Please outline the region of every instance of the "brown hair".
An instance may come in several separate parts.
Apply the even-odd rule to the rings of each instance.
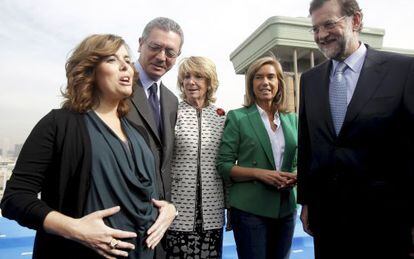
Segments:
[[[177,85],[181,93],[181,97],[184,101],[186,98],[183,83],[185,75],[188,73],[198,74],[199,75],[206,80],[207,84],[206,100],[205,101],[206,107],[210,104],[215,102],[216,99],[214,95],[217,90],[219,83],[216,71],[216,67],[214,63],[209,59],[205,57],[191,56],[192,57],[185,58],[180,62],[178,74]]]
[[[282,67],[278,61],[273,57],[263,57],[253,62],[249,67],[246,73],[245,78],[245,99],[244,106],[248,107],[256,103],[256,98],[254,94],[253,87],[253,80],[255,75],[262,66],[267,65],[271,65],[275,68],[278,81],[278,90],[273,100],[273,104],[276,105],[277,110],[283,113],[287,112],[286,97],[286,86],[283,73]]]
[[[65,66],[66,70],[67,84],[66,89],[62,93],[64,100],[62,104],[62,107],[81,113],[84,113],[96,106],[99,105],[98,90],[95,77],[97,66],[102,62],[104,58],[116,53],[121,46],[125,46],[129,50],[128,46],[122,38],[118,36],[110,34],[94,34],[84,39],[73,51],[71,55],[68,59]],[[120,101],[117,110],[119,118],[123,116],[128,112],[129,108],[126,99]],[[134,76],[134,85],[137,81],[137,74],[135,71]]]

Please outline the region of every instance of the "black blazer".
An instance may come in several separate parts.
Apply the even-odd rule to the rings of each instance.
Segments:
[[[84,120],[82,115],[63,109],[53,110],[40,120],[34,128],[24,144],[11,177],[7,184],[1,204],[3,216],[15,220],[22,225],[37,230],[34,247],[33,258],[100,258],[97,253],[78,243],[44,232],[43,227],[43,221],[48,213],[55,210],[72,217],[78,218],[82,216],[89,188],[90,180],[91,156],[91,144]],[[36,197],[41,191],[41,201]]]
[[[329,75],[332,62],[328,61],[304,73],[301,78],[301,89],[299,119],[298,184],[298,202],[317,209],[312,210],[313,214],[309,216],[317,226],[324,217],[328,220],[330,211],[335,204],[341,204],[344,219],[351,214],[367,212],[373,214],[372,209],[380,211],[379,217],[385,217],[396,214],[402,221],[410,217],[414,220],[412,191],[414,184],[412,175],[413,167],[414,102],[414,59],[402,55],[377,51],[367,47],[367,54],[352,98],[349,104],[342,129],[337,137],[335,133],[330,111],[328,90],[329,86]]]

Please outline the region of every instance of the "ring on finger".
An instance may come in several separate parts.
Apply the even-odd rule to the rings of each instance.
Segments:
[[[108,246],[112,249],[115,249],[120,241],[116,239],[112,238],[108,245],[110,245]]]

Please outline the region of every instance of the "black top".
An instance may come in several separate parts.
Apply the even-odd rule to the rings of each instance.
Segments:
[[[119,205],[121,206],[121,211],[105,219],[108,225],[114,228],[137,233],[137,238],[127,241],[135,244],[136,249],[130,252],[128,258],[153,258],[154,254],[153,250],[147,249],[145,244],[146,232],[155,221],[157,214],[157,209],[152,205],[151,198],[157,199],[155,179],[155,167],[154,158],[148,146],[142,137],[128,122],[125,118],[121,118],[121,126],[128,140],[130,147],[126,146],[108,126],[97,116],[95,112],[91,111],[85,115],[87,128],[89,133],[92,145],[92,153],[91,184],[86,204],[85,215],[100,210]]]
[[[7,184],[5,192],[1,203],[2,215],[7,218],[15,220],[22,225],[37,230],[33,254],[33,258],[58,258],[62,259],[101,258],[97,253],[78,243],[44,232],[43,227],[44,218],[50,211],[55,210],[69,216],[77,218],[82,217],[85,209],[85,202],[90,188],[91,156],[91,141],[85,123],[84,115],[64,109],[56,109],[49,113],[39,121],[30,134],[22,148],[11,177]],[[143,137],[146,131],[141,128],[137,128]],[[41,192],[41,200],[38,199],[38,192]]]

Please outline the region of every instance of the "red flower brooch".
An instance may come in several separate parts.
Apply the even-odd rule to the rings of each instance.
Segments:
[[[216,113],[220,116],[224,116],[225,115],[225,111],[223,109],[219,108],[217,108]]]

